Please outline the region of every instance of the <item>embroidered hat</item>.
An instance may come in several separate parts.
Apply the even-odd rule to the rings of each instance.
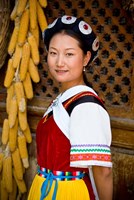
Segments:
[[[90,62],[96,58],[97,57],[97,53],[99,48],[99,40],[95,33],[93,31],[90,25],[81,18],[77,18],[73,16],[63,15],[65,16],[60,17],[56,19],[50,24],[48,26],[45,30],[42,35],[43,35],[44,44],[45,44],[47,50],[48,50],[49,44],[50,41],[54,34],[55,34],[62,30],[70,30],[77,34],[83,43],[85,48],[86,52],[89,51],[91,52],[91,57]]]

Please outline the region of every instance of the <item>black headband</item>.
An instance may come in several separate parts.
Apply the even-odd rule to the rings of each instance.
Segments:
[[[79,35],[81,39],[85,45],[86,51],[90,51],[91,53],[91,57],[90,62],[96,58],[99,46],[99,40],[96,36],[92,29],[90,25],[84,21],[82,20],[84,19],[73,17],[75,16],[69,16],[65,15],[63,16],[58,18],[53,21],[53,23],[49,24],[47,28],[43,33],[43,37],[44,43],[46,47],[47,51],[48,50],[49,44],[50,41],[54,34],[55,34],[62,30],[70,30]]]

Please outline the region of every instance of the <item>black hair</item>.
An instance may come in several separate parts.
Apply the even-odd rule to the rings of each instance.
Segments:
[[[86,55],[87,51],[86,45],[85,44],[82,39],[80,35],[76,33],[72,30],[68,29],[62,29],[54,33],[50,39],[50,40],[48,40],[46,44],[46,48],[49,49],[49,45],[52,38],[53,36],[59,33],[63,33],[75,39],[79,42],[79,46],[85,55]]]
[[[89,82],[86,75],[84,71],[83,72],[83,77],[84,83],[88,86],[92,88],[92,86],[91,82]]]

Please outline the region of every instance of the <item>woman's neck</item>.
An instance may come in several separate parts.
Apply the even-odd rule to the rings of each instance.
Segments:
[[[75,86],[81,85],[85,85],[84,81],[81,81],[81,82],[74,84],[70,84],[72,85],[66,84],[66,85],[61,83],[60,86],[60,92],[62,93],[71,88]]]

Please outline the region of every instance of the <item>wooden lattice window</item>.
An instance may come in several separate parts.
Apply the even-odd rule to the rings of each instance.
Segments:
[[[65,0],[57,1],[59,0],[49,0],[48,5],[45,11],[47,17],[48,23],[52,22],[56,18],[65,14],[80,17],[80,16],[91,25],[93,29],[98,35],[100,39],[100,43],[99,56],[91,66],[87,72],[87,76],[91,83],[93,87],[105,101],[107,107],[109,107],[110,112],[118,116],[124,116],[127,110],[128,115],[131,116],[132,115],[131,110],[133,107],[133,101],[134,93],[133,89],[134,81],[133,75],[134,57],[134,31],[133,20],[126,11],[122,8],[121,1],[111,0],[79,0],[75,1]],[[58,94],[59,90],[58,86],[47,72],[46,55],[45,49],[41,40],[40,43],[40,49],[41,61],[38,67],[40,72],[41,80],[39,84],[36,84],[34,88],[35,92],[35,96],[43,98],[50,97],[54,98]]]

